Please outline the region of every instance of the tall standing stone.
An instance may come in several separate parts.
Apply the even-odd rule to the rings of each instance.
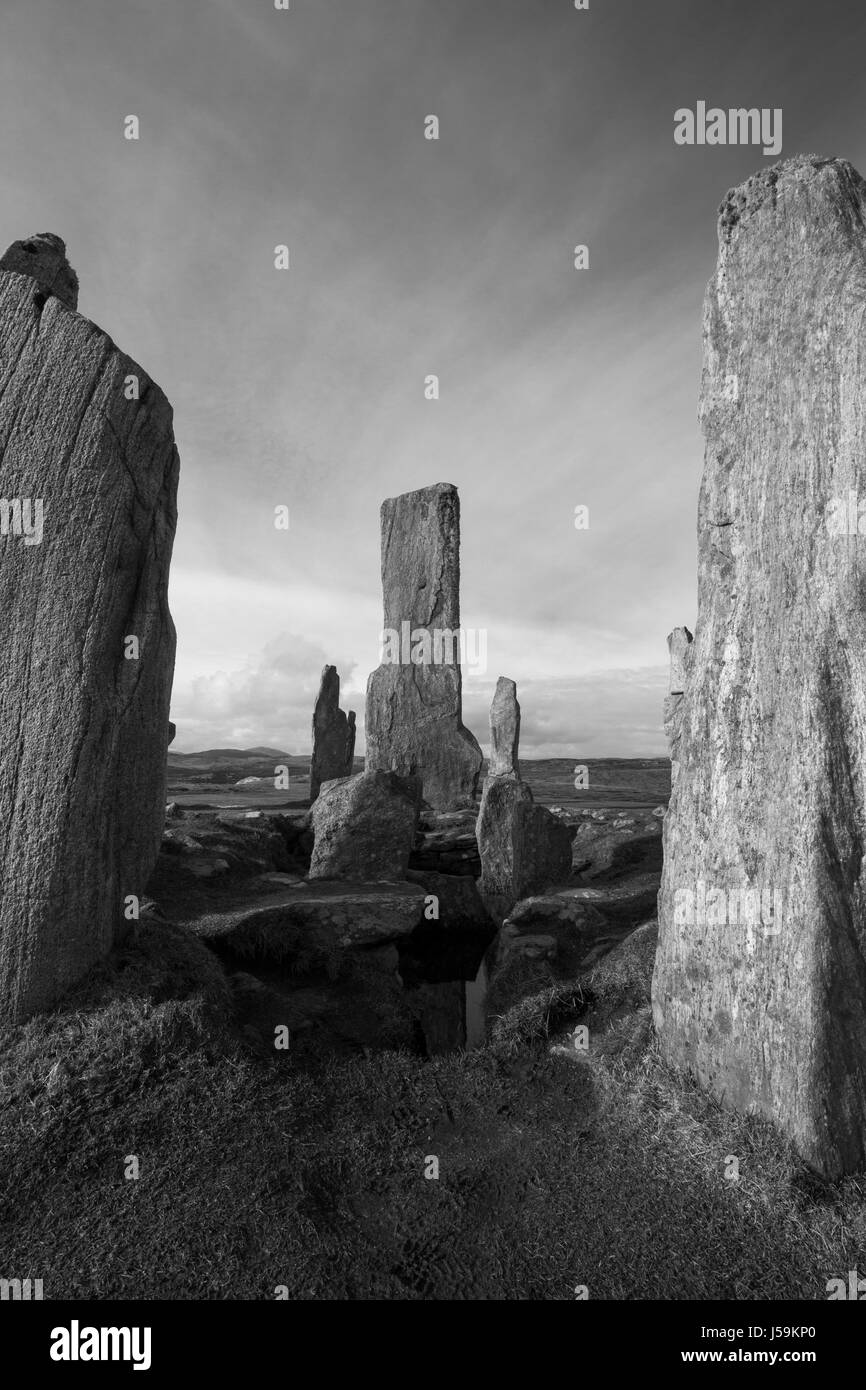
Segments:
[[[310,778],[310,802],[318,796],[321,784],[326,781],[351,775],[353,768],[355,733],[355,712],[347,714],[339,708],[340,681],[336,666],[327,665],[323,668],[320,687],[313,713],[313,747]]]
[[[665,863],[659,903],[660,937],[653,986],[654,1017],[664,1059],[691,1072],[729,1108],[762,1113],[778,1123],[809,1163],[828,1176],[862,1167],[866,1161],[866,855],[866,540],[844,524],[848,496],[866,496],[866,317],[866,184],[846,161],[801,156],[764,170],[725,198],[719,225],[719,261],[705,300],[701,419],[707,445],[699,509],[699,610],[681,711],[680,763],[664,828]]]
[[[518,752],[520,724],[520,707],[516,697],[516,683],[508,678],[499,676],[490,713],[491,743],[491,755],[488,772],[489,777],[508,775],[519,776]]]
[[[74,312],[78,285],[59,237],[44,235],[13,245],[0,262],[0,610],[3,618],[0,671],[0,1024],[12,1023],[48,1006],[110,948],[126,928],[156,859],[164,823],[166,763],[175,636],[167,602],[168,571],[176,520],[177,458],[169,403],[157,386],[99,328]]]
[[[459,501],[456,486],[439,484],[384,501],[381,510],[382,575],[384,604],[383,663],[369,676],[365,725],[367,770],[388,770],[421,777],[424,799],[437,811],[473,803],[482,763],[481,748],[462,722],[462,682],[459,642]]]

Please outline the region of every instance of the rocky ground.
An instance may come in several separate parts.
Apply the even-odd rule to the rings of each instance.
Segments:
[[[245,993],[191,931],[152,919],[55,1012],[6,1032],[0,1054],[0,1222],[5,1266],[44,1278],[46,1297],[201,1299],[497,1299],[597,1299],[826,1298],[826,1281],[865,1264],[864,1191],[854,1180],[832,1188],[815,1181],[767,1126],[728,1115],[662,1066],[652,1045],[648,998],[655,928],[642,926],[583,979],[544,988],[496,1018],[483,1048],[428,1058],[393,1044],[313,1056],[297,1048],[264,1054],[244,1023]],[[738,1180],[726,1180],[731,1154],[739,1158]]]
[[[575,976],[595,964],[635,926],[653,916],[661,859],[661,808],[639,815],[599,809],[555,808],[574,832],[571,878],[517,904],[503,922],[491,915],[476,886],[480,870],[474,810],[422,815],[405,880],[399,884],[309,880],[312,835],[306,810],[285,813],[185,811],[175,802],[169,806],[162,850],[149,890],[146,914],[183,925],[219,955],[235,986],[248,1037],[257,1032],[260,1047],[270,1048],[276,1022],[284,1021],[305,1052],[379,1048],[384,1043],[437,1052],[467,1041],[466,990],[483,969],[489,985],[489,1013],[512,1005],[529,990]],[[427,895],[436,896],[438,920],[425,918]]]
[[[663,806],[636,809],[565,807],[555,813],[575,829],[569,880],[515,904],[498,931],[479,896],[471,812],[424,818],[403,881],[366,885],[308,880],[311,840],[305,813],[235,815],[170,808],[160,858],[136,932],[59,1007],[0,1037],[0,1221],[5,1265],[42,1276],[48,1297],[272,1298],[471,1299],[626,1299],[826,1298],[826,1281],[866,1263],[863,1189],[854,1179],[834,1187],[818,1182],[766,1124],[730,1115],[662,1064],[655,1048],[649,1007]],[[441,903],[438,921],[423,915],[431,894]],[[479,979],[489,982],[479,1011]]]

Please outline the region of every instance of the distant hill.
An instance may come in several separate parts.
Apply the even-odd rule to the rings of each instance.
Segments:
[[[537,799],[544,804],[619,805],[655,805],[666,802],[670,794],[670,763],[668,758],[593,758],[576,754],[570,759],[520,759],[521,768]],[[220,748],[191,753],[168,752],[168,788],[171,795],[234,788],[236,783],[252,776],[272,780],[276,765],[289,767],[292,789],[302,789],[310,771],[310,755],[293,755],[270,747],[258,746],[248,749]],[[582,763],[588,767],[588,785],[575,788],[575,768]],[[364,770],[364,758],[357,755],[354,762],[355,773]]]
[[[169,749],[168,756],[169,763],[176,761],[191,765],[192,763],[206,765],[252,759],[273,758],[289,763],[293,761],[309,761],[309,757],[298,759],[297,755],[291,755],[286,752],[266,747],[257,747],[249,749],[225,748],[204,750],[185,754]]]

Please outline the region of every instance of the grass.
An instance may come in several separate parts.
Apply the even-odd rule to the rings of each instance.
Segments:
[[[859,1178],[831,1187],[816,1181],[765,1122],[729,1115],[662,1063],[652,1043],[648,994],[653,928],[642,928],[583,980],[546,986],[496,1019],[486,1048],[426,1060],[403,1049],[317,1059],[295,1051],[267,1056],[247,1043],[221,966],[205,947],[180,928],[152,921],[58,1009],[0,1037],[0,1277],[44,1278],[46,1297],[263,1299],[283,1285],[293,1299],[571,1299],[578,1284],[598,1299],[825,1298],[826,1280],[866,1266],[866,1192]],[[549,1050],[578,1019],[590,1028],[589,1053]],[[123,1177],[131,1153],[140,1159],[139,1180]],[[430,1156],[438,1158],[439,1179],[424,1178]],[[732,1154],[739,1160],[739,1180],[725,1178]]]

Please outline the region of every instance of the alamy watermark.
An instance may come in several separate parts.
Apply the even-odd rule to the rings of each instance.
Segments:
[[[0,536],[5,537],[11,535],[22,538],[25,546],[39,545],[42,541],[44,528],[44,499],[14,499],[0,498]]]
[[[686,926],[700,926],[743,925],[747,931],[747,948],[753,951],[757,936],[764,938],[780,935],[784,913],[783,894],[779,888],[747,886],[723,888],[698,880],[694,885],[677,888],[674,893],[674,920],[676,924]]]
[[[459,665],[474,674],[483,675],[487,670],[487,630],[467,628],[456,629],[413,627],[409,621],[403,620],[400,629],[386,628],[380,633],[380,664],[409,665]]]
[[[0,1301],[41,1301],[44,1297],[42,1279],[33,1279],[28,1278],[23,1280],[19,1279],[0,1279]]]
[[[783,112],[781,108],[732,108],[728,109],[708,108],[705,101],[697,101],[696,110],[681,108],[674,113],[675,126],[674,141],[678,145],[762,145],[764,155],[780,155],[782,148]]]

